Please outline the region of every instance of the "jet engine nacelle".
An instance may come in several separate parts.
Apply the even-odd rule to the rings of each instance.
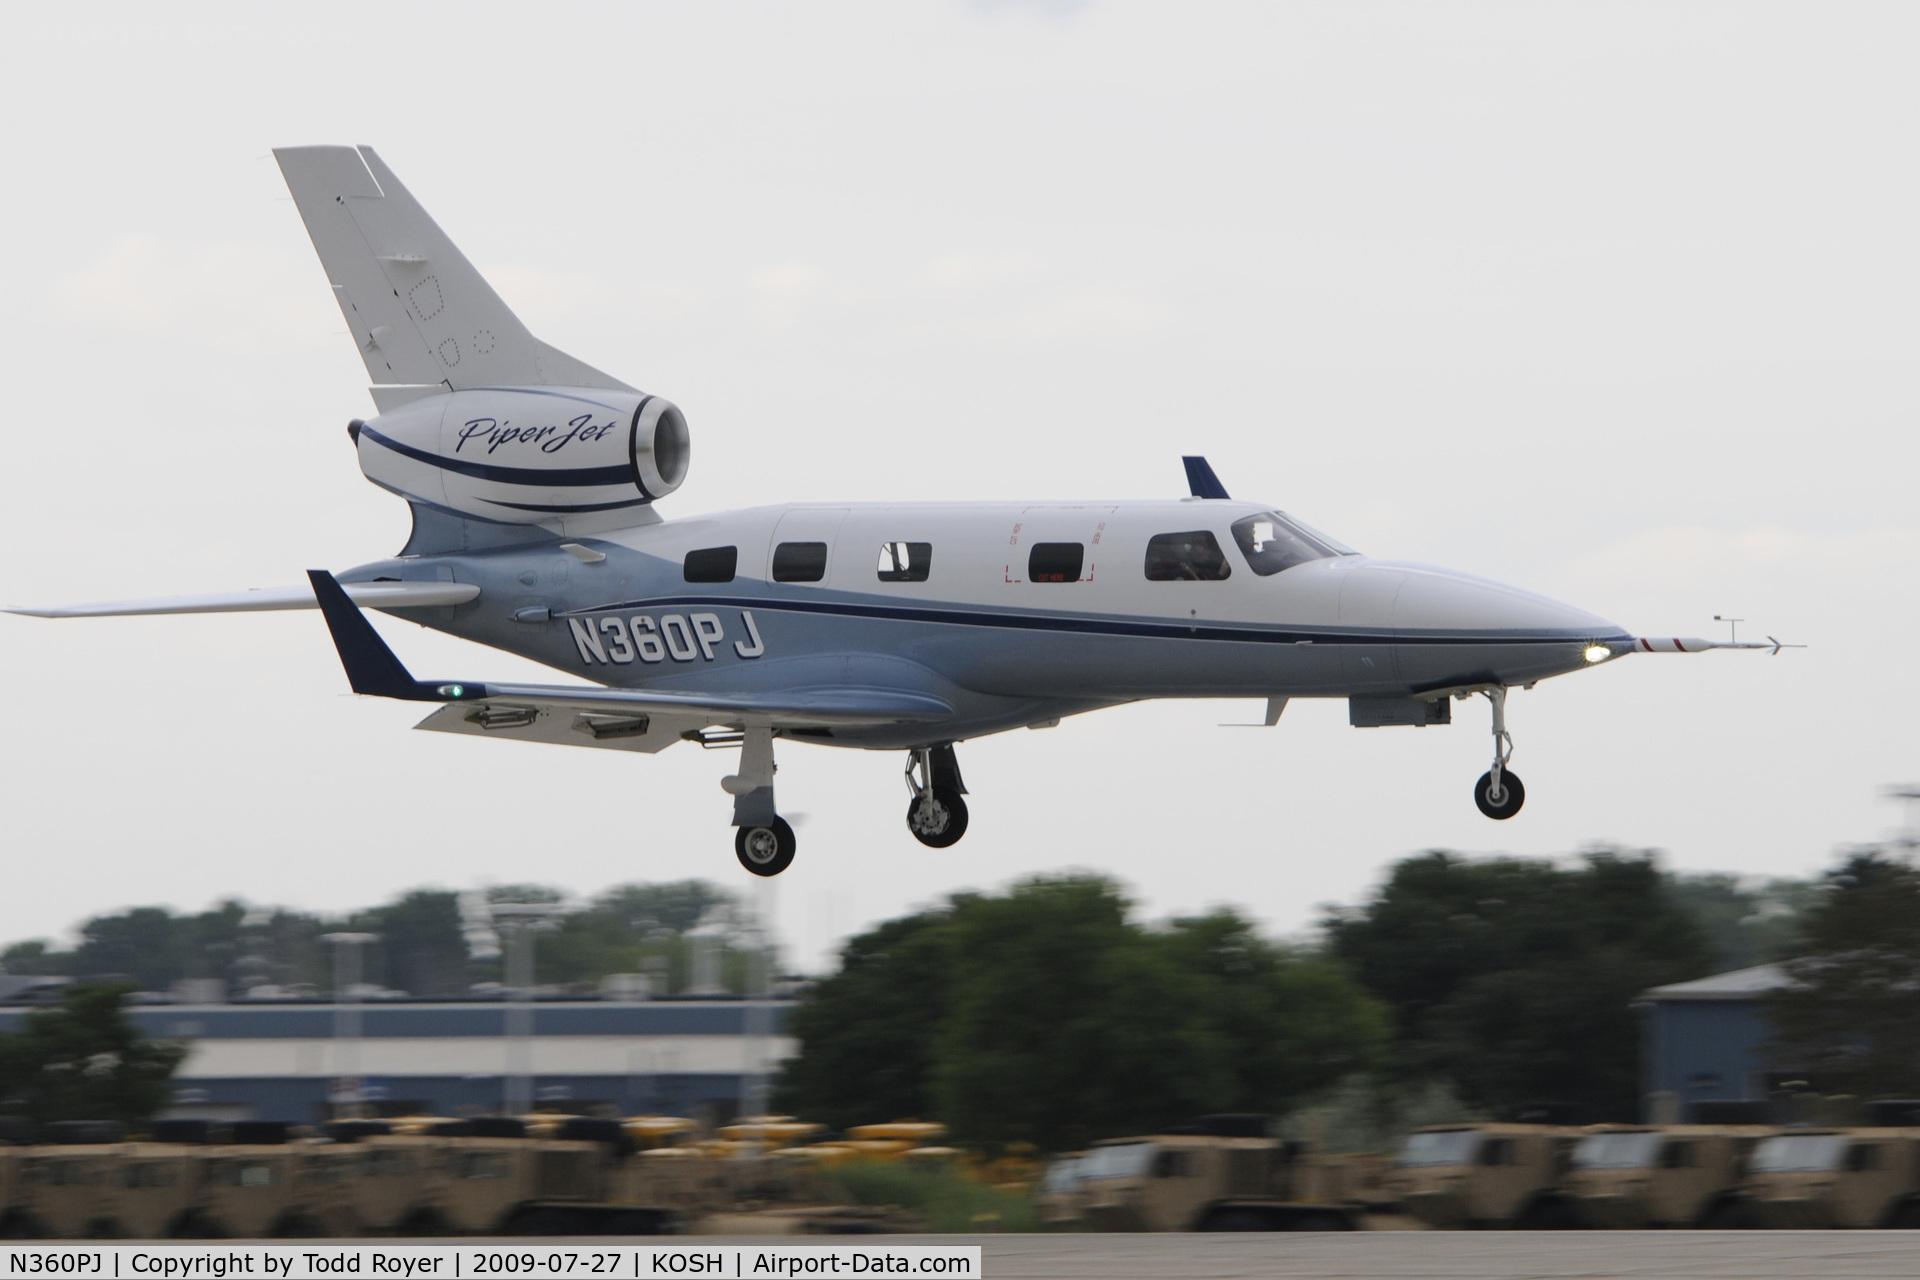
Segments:
[[[533,524],[640,508],[680,487],[689,462],[689,437],[684,415],[671,401],[637,392],[542,387],[462,390],[425,397],[350,427],[366,478],[400,495],[494,521]]]

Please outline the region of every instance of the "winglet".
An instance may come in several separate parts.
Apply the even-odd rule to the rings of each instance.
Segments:
[[[1226,499],[1230,496],[1203,456],[1184,456],[1183,461],[1192,496],[1197,498],[1214,499]]]
[[[419,701],[448,701],[477,695],[480,690],[474,686],[437,686],[415,680],[328,571],[311,569],[308,574],[316,600],[330,631],[353,691],[358,694]]]

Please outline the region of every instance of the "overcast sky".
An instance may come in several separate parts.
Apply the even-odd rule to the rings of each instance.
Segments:
[[[419,707],[351,698],[317,614],[58,622],[1,617],[6,878],[0,939],[56,934],[91,913],[151,902],[196,910],[223,896],[330,911],[414,888],[539,879],[585,895],[622,881],[710,877],[774,904],[794,962],[815,967],[836,937],[952,891],[1070,867],[1113,873],[1157,916],[1232,902],[1286,933],[1365,893],[1392,859],[1426,848],[1558,856],[1599,841],[1660,849],[1676,868],[1805,875],[1899,821],[1879,787],[1916,778],[1916,354],[1920,352],[1920,12],[1911,5],[1544,3],[390,5],[10,4],[0,9],[0,109],[8,123],[0,282],[8,410],[0,599],[31,604],[285,584],[394,553],[407,535],[405,505],[362,480],[343,425],[371,411],[363,370],[268,148],[299,143],[370,143],[540,336],[686,408],[695,461],[666,516],[780,501],[1165,497],[1185,492],[1179,454],[1204,452],[1234,495],[1268,499],[1369,553],[1470,570],[1580,605],[1641,634],[1714,634],[1716,612],[1812,647],[1780,656],[1634,657],[1510,699],[1527,808],[1505,825],[1483,820],[1469,794],[1490,753],[1484,705],[1459,705],[1449,729],[1349,729],[1342,702],[1295,702],[1276,730],[1216,727],[1257,717],[1254,703],[1144,704],[963,745],[973,824],[962,845],[935,853],[906,833],[900,756],[783,747],[781,807],[805,815],[794,869],[761,888],[732,859],[726,755],[679,746],[655,758],[408,732]],[[425,676],[554,678],[527,663],[382,618],[400,656]]]

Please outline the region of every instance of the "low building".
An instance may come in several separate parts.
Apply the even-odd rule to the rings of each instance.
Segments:
[[[1781,964],[1769,964],[1649,989],[1635,1005],[1641,1016],[1641,1071],[1644,1120],[1671,1123],[1695,1119],[1702,1103],[1765,1102],[1773,1091],[1778,1071],[1766,1052],[1771,1031],[1763,1002],[1789,981]]]
[[[541,1000],[529,1008],[496,1001],[387,1000],[345,1006],[315,1001],[134,1005],[127,1014],[147,1036],[187,1041],[189,1054],[176,1075],[175,1115],[221,1119],[273,1119],[302,1122],[325,1118],[337,1103],[358,1098],[376,1114],[468,1115],[502,1110],[511,1077],[526,1075],[534,1102],[577,1111],[729,1116],[759,1097],[779,1062],[797,1051],[785,1028],[792,1001],[723,999]],[[0,1008],[0,1030],[17,1030],[25,1009]],[[531,1015],[531,1035],[510,1035],[516,1012]]]

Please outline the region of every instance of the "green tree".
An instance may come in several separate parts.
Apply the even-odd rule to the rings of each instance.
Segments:
[[[775,1108],[803,1115],[836,1129],[899,1118],[932,1116],[938,1111],[932,1089],[936,1045],[950,1004],[952,975],[950,907],[893,920],[850,940],[843,949],[838,973],[815,984],[805,1001],[792,1014],[788,1029],[803,1044],[802,1052],[786,1064],[772,1100]]]
[[[730,989],[740,990],[743,973],[740,907],[734,896],[705,881],[690,880],[656,885],[630,884],[616,887],[596,897],[588,909],[560,917],[554,930],[537,935],[536,968],[542,982],[592,984],[613,973],[646,972],[662,965],[670,989],[682,990],[690,979],[686,934],[714,916],[722,917],[723,975]]]
[[[1377,1063],[1390,1037],[1389,1019],[1383,1005],[1368,997],[1345,967],[1323,954],[1275,945],[1260,938],[1250,922],[1230,910],[1217,910],[1202,917],[1176,920],[1158,942],[1178,969],[1201,976],[1205,1015],[1227,1042],[1232,1101],[1224,1109],[1281,1111],[1354,1072]]]
[[[1403,860],[1368,905],[1331,916],[1325,924],[1333,954],[1347,961],[1363,984],[1394,1007],[1396,1066],[1403,1078],[1451,1080],[1469,1103],[1497,1110],[1546,1099],[1573,1103],[1601,1119],[1636,1117],[1638,1030],[1630,1005],[1646,987],[1701,976],[1714,967],[1705,934],[1692,914],[1673,900],[1651,855],[1602,851],[1586,855],[1578,867],[1507,858],[1472,861],[1440,851]]]
[[[1084,1145],[1090,1138],[1155,1129],[1201,1112],[1225,1109],[1233,1086],[1226,1037],[1206,1018],[1207,985],[1126,921],[1128,904],[1111,882],[1090,875],[1030,880],[1003,898],[975,898],[957,907],[952,926],[953,998],[937,1049],[935,1078],[941,1114],[961,1139],[994,1143],[1025,1141],[1051,1151]]]
[[[21,1032],[0,1033],[0,1095],[8,1109],[37,1125],[59,1120],[118,1120],[136,1129],[169,1101],[171,1077],[186,1053],[183,1047],[144,1038],[124,1014],[123,1001],[129,987],[115,984],[76,984],[66,990],[61,1007],[28,1011]]]
[[[1805,913],[1819,900],[1820,886],[1816,881],[1782,878],[1761,880],[1724,873],[1675,874],[1668,882],[1668,895],[1695,918],[1706,932],[1716,971],[1731,971],[1784,960],[1796,954]]]
[[[1824,893],[1805,919],[1800,955],[1785,966],[1793,983],[1770,1001],[1775,1057],[1804,1072],[1821,1092],[1904,1097],[1920,1096],[1920,871],[1903,859],[1872,849],[1855,852],[1825,878]]]
[[[1089,875],[1030,879],[1003,896],[961,895],[940,908],[885,924],[847,944],[840,972],[819,982],[791,1024],[803,1048],[786,1066],[777,1097],[780,1107],[839,1126],[911,1115],[938,1116],[964,1141],[992,1144],[1022,1141],[1058,1151],[1095,1138],[1147,1131],[1211,1110],[1279,1111],[1372,1061],[1384,1037],[1385,1016],[1335,962],[1267,944],[1239,917],[1223,912],[1151,930],[1129,920],[1130,904],[1110,881]]]
[[[459,906],[459,895],[450,891],[413,890],[392,903],[356,914],[348,922],[349,930],[369,932],[379,936],[365,970],[366,980],[418,996],[437,997],[464,995],[468,989],[468,953]],[[325,985],[331,990],[331,972]]]

